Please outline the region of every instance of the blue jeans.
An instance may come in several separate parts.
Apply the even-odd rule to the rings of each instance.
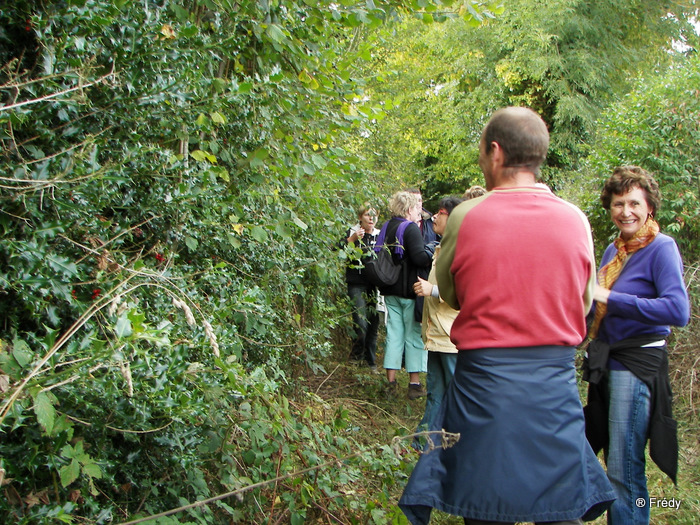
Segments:
[[[610,370],[609,383],[609,447],[606,460],[608,477],[615,491],[617,498],[608,512],[608,523],[612,525],[637,525],[648,524],[650,519],[649,498],[646,482],[645,465],[645,453],[650,417],[650,392],[648,387],[630,371]],[[638,505],[637,501],[644,501],[644,505]]]
[[[372,286],[357,284],[348,284],[348,294],[353,304],[353,310],[352,314],[355,333],[353,339],[350,359],[359,361],[364,360],[369,366],[374,366],[376,359],[376,351],[379,323],[379,317],[377,309],[376,289]]]
[[[457,353],[449,353],[428,351],[428,356],[426,386],[427,390],[426,405],[424,415],[417,428],[417,432],[431,429],[434,420],[439,409],[446,390],[454,375],[454,372],[457,361]]]

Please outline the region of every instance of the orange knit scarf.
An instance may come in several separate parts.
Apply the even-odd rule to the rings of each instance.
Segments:
[[[650,244],[659,232],[659,227],[653,217],[649,216],[646,222],[635,234],[632,238],[625,242],[620,236],[613,242],[618,251],[613,259],[599,270],[598,275],[598,283],[606,289],[610,289],[619,276],[628,257],[632,254]],[[595,317],[588,335],[592,338],[596,337],[601,322],[607,311],[607,304],[600,302],[596,302]]]

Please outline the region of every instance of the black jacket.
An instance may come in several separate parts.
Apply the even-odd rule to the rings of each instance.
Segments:
[[[365,285],[372,288],[372,285],[365,278],[362,271],[362,260],[348,260],[346,266],[345,277],[347,284]],[[363,254],[362,259],[366,258],[375,245],[378,234],[365,233],[361,240],[355,241],[354,245],[361,249]],[[342,249],[349,244],[346,240],[352,235],[353,228],[347,230],[345,237],[338,243],[338,248]]]
[[[614,358],[634,374],[649,387],[651,396],[651,416],[648,432],[648,437],[650,444],[650,456],[660,469],[670,477],[675,485],[677,477],[678,455],[677,424],[672,415],[672,393],[668,373],[668,355],[665,346],[645,348],[642,346],[660,338],[644,336],[621,341],[610,346],[597,339],[592,340],[587,349],[588,355],[584,362],[583,379],[589,382],[588,403],[584,410],[586,421],[586,435],[593,450],[596,454],[602,449],[607,456],[608,442],[608,408],[609,404],[607,363],[609,357]]]
[[[418,280],[417,275],[427,279],[432,260],[431,252],[426,249],[420,229],[416,224],[412,223],[404,230],[403,245],[403,257],[394,254],[394,261],[398,263],[403,259],[403,265],[400,277],[396,284],[380,288],[381,294],[385,296],[397,296],[407,298],[416,298],[412,285]],[[394,218],[389,221],[386,233],[385,244],[391,246],[396,245],[396,234],[401,220]]]

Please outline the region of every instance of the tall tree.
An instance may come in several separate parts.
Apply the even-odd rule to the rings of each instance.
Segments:
[[[426,26],[410,23],[386,36],[386,45],[377,50],[372,93],[376,100],[400,101],[384,120],[365,133],[369,163],[380,173],[389,171],[388,178],[407,177],[424,184],[430,194],[458,193],[478,176],[475,161],[478,132],[485,115],[504,105],[527,105],[538,111],[546,120],[552,133],[552,145],[545,174],[549,183],[556,186],[558,171],[576,168],[587,147],[596,118],[604,107],[630,88],[638,71],[650,70],[667,62],[673,39],[680,39],[688,28],[687,19],[694,8],[668,3],[556,0],[545,2],[520,0],[506,3],[505,10],[476,29],[459,20],[450,21],[442,26]],[[382,164],[383,159],[392,158],[391,151],[401,151],[403,160],[393,166]]]

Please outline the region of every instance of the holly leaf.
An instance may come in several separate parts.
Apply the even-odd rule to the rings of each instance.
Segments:
[[[118,338],[129,337],[133,332],[131,321],[127,315],[122,315],[117,321],[115,328],[115,331]]]

